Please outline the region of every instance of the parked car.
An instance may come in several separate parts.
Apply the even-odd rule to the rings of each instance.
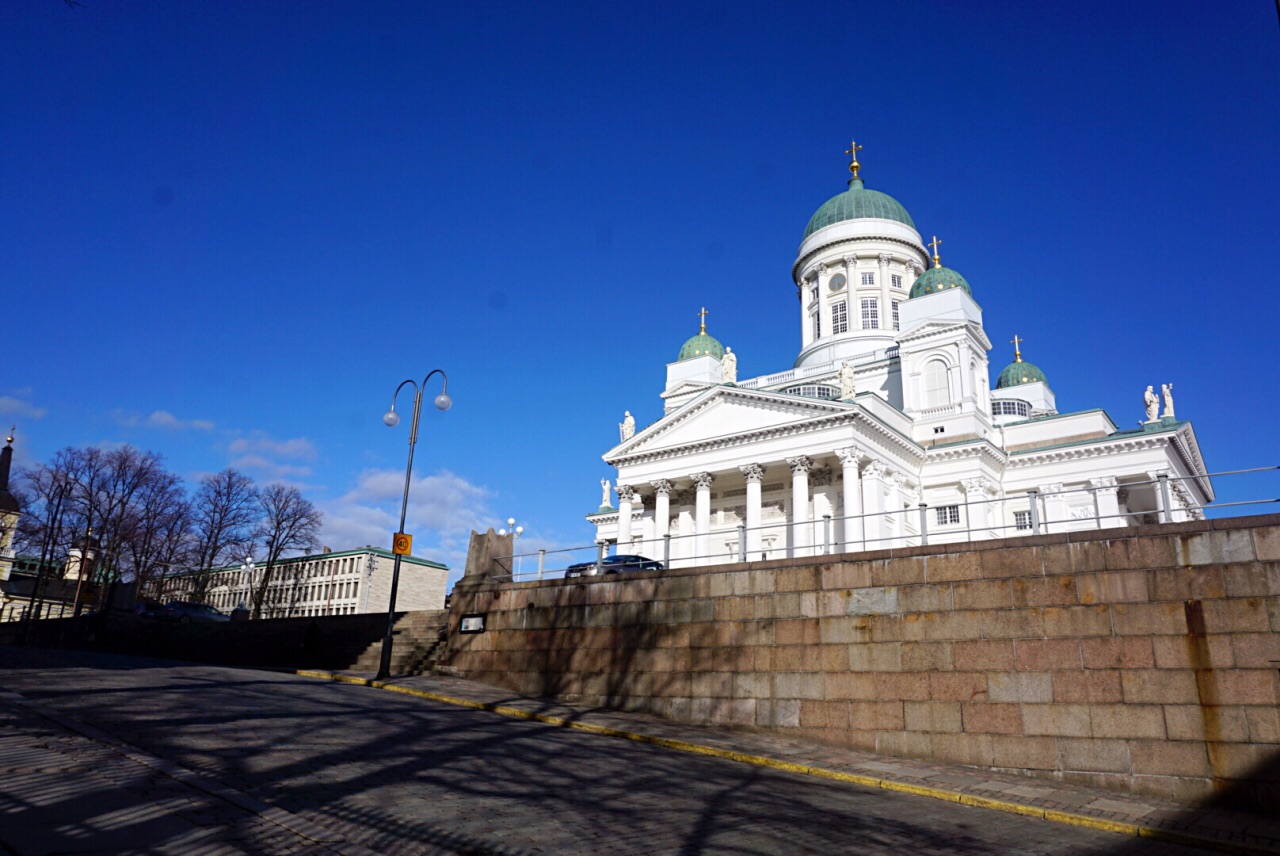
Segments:
[[[663,563],[637,555],[614,555],[602,557],[599,574],[605,575],[631,571],[664,570]],[[596,574],[596,561],[590,561],[571,565],[566,569],[565,578],[572,578]]]
[[[171,601],[154,615],[158,620],[186,624],[196,621],[206,621],[219,622],[230,621],[230,617],[210,605],[184,601]]]

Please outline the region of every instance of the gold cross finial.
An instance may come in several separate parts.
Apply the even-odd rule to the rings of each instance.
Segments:
[[[940,258],[937,249],[942,242],[934,235],[932,240],[929,245],[933,250],[933,262],[935,266],[940,266]]]
[[[1020,342],[1022,341],[1016,334],[1011,342],[1015,345],[1015,362],[1022,362],[1020,351]]]
[[[857,178],[860,167],[857,157],[857,152],[863,148],[851,139],[851,146],[845,153],[851,156],[851,161],[849,168],[854,178]]]
[[[706,310],[704,306],[699,313],[697,313],[700,317],[700,334],[706,334],[705,320],[705,316],[710,313]]]

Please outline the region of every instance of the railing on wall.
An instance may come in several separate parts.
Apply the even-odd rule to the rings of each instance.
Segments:
[[[935,543],[966,543],[978,540],[1073,531],[1099,530],[1190,519],[1203,509],[1183,507],[1173,501],[1182,482],[1195,481],[1207,485],[1208,480],[1280,472],[1279,465],[1181,477],[1161,474],[1154,479],[1108,486],[1073,488],[1047,494],[1034,490],[981,500],[967,500],[931,506],[926,503],[886,511],[843,516],[827,515],[806,521],[778,520],[749,529],[742,522],[697,533],[673,534],[639,539],[639,545],[618,545],[618,554],[633,555],[633,549],[668,568],[683,568],[757,560],[812,557]],[[495,559],[497,578],[518,581],[531,581],[563,577],[573,565],[584,566],[574,570],[590,575],[611,572],[606,541],[588,545],[516,554]],[[1151,487],[1155,506],[1141,510],[1103,511],[1102,493]],[[1203,508],[1217,518],[1280,502],[1280,498],[1268,497],[1217,503]],[[1003,514],[1007,503],[1019,504],[1018,512],[1027,515],[1010,523]],[[1089,494],[1090,502],[1071,506],[1068,496]],[[712,551],[698,545],[713,540],[723,548]],[[752,541],[766,546],[748,551]],[[951,523],[952,509],[958,519]]]

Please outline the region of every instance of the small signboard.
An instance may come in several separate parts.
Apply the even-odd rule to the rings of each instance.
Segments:
[[[482,613],[481,614],[465,615],[461,617],[460,626],[460,632],[464,634],[485,632],[485,617]]]
[[[410,555],[412,547],[412,535],[406,533],[400,532],[393,535],[393,553],[397,555]]]

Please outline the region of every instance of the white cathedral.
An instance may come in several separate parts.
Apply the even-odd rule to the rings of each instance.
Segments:
[[[640,554],[679,566],[843,552],[1197,519],[1214,496],[1191,424],[1173,416],[1172,386],[1146,392],[1146,422],[1123,431],[1100,408],[1060,413],[1044,372],[1023,358],[1015,336],[1015,360],[1000,372],[992,389],[981,308],[964,276],[940,263],[936,236],[931,257],[910,215],[894,198],[864,185],[854,144],[848,189],[825,202],[808,221],[791,274],[797,289],[801,346],[792,369],[739,381],[736,355],[706,332],[706,321],[667,367],[663,418],[637,432],[628,412],[618,444],[602,456],[616,471],[614,508],[606,479],[604,503],[587,518],[618,554]]]

